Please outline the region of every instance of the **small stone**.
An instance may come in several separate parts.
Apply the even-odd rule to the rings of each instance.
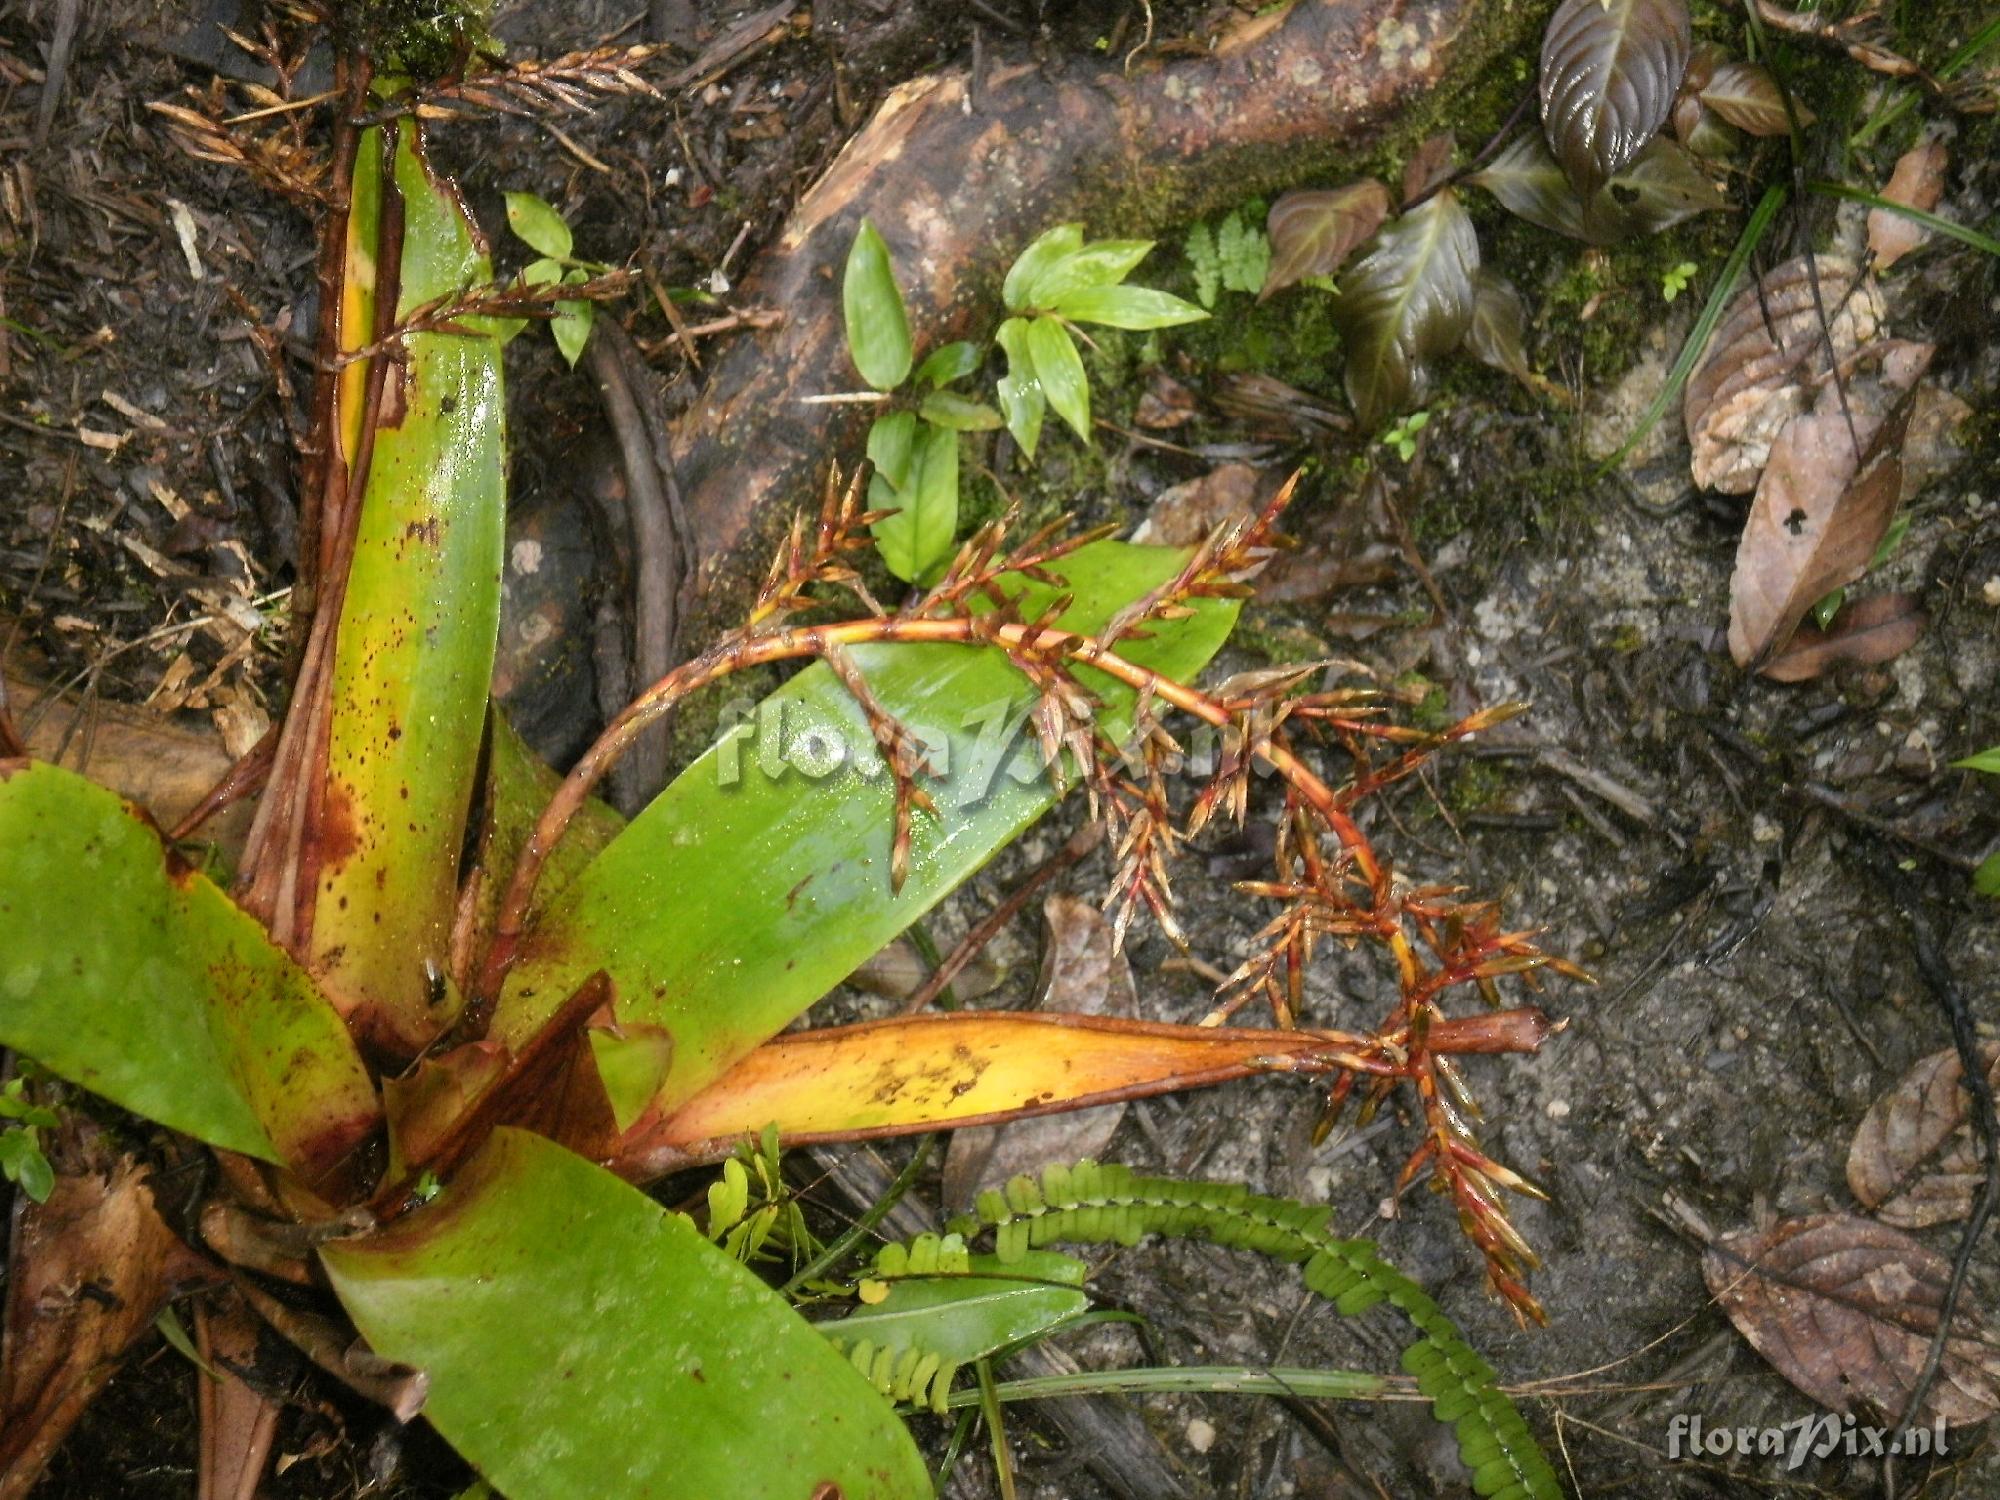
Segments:
[[[1185,1438],[1190,1448],[1198,1454],[1206,1454],[1213,1446],[1218,1435],[1217,1430],[1212,1423],[1203,1418],[1197,1417],[1189,1421],[1185,1430]]]
[[[1570,1115],[1572,1107],[1566,1099],[1556,1098],[1548,1101],[1545,1106],[1545,1113],[1549,1119],[1559,1121],[1565,1119]]]

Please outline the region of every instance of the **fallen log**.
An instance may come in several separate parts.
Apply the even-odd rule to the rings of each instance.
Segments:
[[[838,275],[859,220],[871,218],[894,252],[919,348],[993,330],[1005,266],[1037,232],[1070,219],[1101,236],[1162,232],[1259,195],[1352,170],[1370,151],[1420,138],[1449,119],[1452,100],[1493,61],[1516,50],[1539,19],[1535,8],[1457,0],[1304,0],[1287,11],[1242,19],[1206,54],[1150,64],[1141,56],[1128,77],[1115,62],[1064,60],[928,75],[896,89],[804,198],[739,290],[746,300],[787,310],[782,327],[739,339],[712,371],[704,392],[675,425],[672,448],[690,528],[700,549],[699,597],[683,630],[691,649],[735,622],[792,514],[812,503],[826,462],[858,456],[866,408],[802,404],[802,397],[859,388],[845,348]]]

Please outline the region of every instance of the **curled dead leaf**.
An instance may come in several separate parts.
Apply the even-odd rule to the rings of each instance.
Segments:
[[[1954,1048],[1926,1056],[1869,1107],[1852,1141],[1846,1169],[1848,1184],[1858,1200],[1884,1222],[1909,1230],[1966,1218],[1985,1177],[1969,1119],[1970,1097],[1964,1086],[1961,1059]],[[1991,1085],[2000,1089],[2000,1043],[1986,1043],[1981,1050]]]
[[[1807,258],[1798,257],[1775,268],[1731,302],[1684,390],[1684,420],[1693,451],[1692,472],[1697,486],[1738,494],[1754,491],[1778,435],[1792,419],[1808,411],[1829,370],[1825,341],[1816,311]],[[1817,259],[1818,282],[1836,357],[1843,366],[1878,335],[1886,311],[1878,288],[1846,260],[1823,256]]]
[[[1934,210],[1942,198],[1949,152],[1941,141],[1929,140],[1900,157],[1881,196],[1888,201],[1926,212]],[[1882,208],[1872,208],[1867,216],[1867,232],[1872,268],[1882,271],[1927,242],[1931,231],[1906,217]]]
[[[146,1334],[163,1306],[185,1290],[220,1279],[216,1268],[177,1238],[158,1213],[146,1170],[125,1157],[103,1173],[61,1173],[46,1203],[22,1202],[10,1249],[0,1388],[0,1495],[25,1495],[63,1438],[115,1371],[120,1357]]]
[[[1395,576],[1402,564],[1404,554],[1396,518],[1392,513],[1390,487],[1378,465],[1359,486],[1343,494],[1330,506],[1315,506],[1308,512],[1299,534],[1299,547],[1279,553],[1256,580],[1257,597],[1265,601],[1299,603],[1315,600],[1339,591],[1382,583]]]
[[[1928,1356],[1950,1275],[1949,1262],[1899,1230],[1854,1215],[1825,1213],[1719,1238],[1703,1258],[1703,1273],[1712,1294],[1744,1338],[1803,1393],[1827,1409],[1874,1420],[1899,1415]],[[1938,1377],[1916,1421],[1923,1425],[1938,1417],[1951,1426],[1977,1423],[2000,1409],[2000,1348],[1978,1317],[1961,1305]]]
[[[1221,413],[1249,424],[1259,432],[1294,440],[1316,441],[1352,430],[1352,422],[1346,413],[1317,396],[1260,371],[1230,372],[1219,377],[1212,391],[1214,403]]]
[[[1126,1105],[1119,1103],[1069,1113],[1045,1115],[992,1126],[963,1129],[952,1134],[942,1173],[942,1195],[948,1211],[969,1207],[982,1189],[999,1186],[1019,1174],[1038,1175],[1045,1166],[1101,1156],[1122,1121]],[[1113,926],[1093,904],[1059,893],[1044,902],[1046,933],[1037,1009],[1136,1019],[1138,1007],[1136,988],[1126,956],[1115,948]]]
[[[1787,645],[1773,655],[1760,674],[1781,683],[1812,680],[1838,667],[1874,665],[1888,662],[1911,648],[1921,639],[1930,621],[1915,593],[1890,593],[1859,600],[1843,609],[1826,631],[1808,621],[1802,624]]]
[[[1844,404],[1830,386],[1814,412],[1789,422],[1773,446],[1740,540],[1731,585],[1729,644],[1733,660],[1744,668],[1761,667],[1788,643],[1813,603],[1860,577],[1890,524],[1903,493],[1901,447],[1911,414],[1915,383],[1928,363],[1932,345],[1883,345],[1884,365],[1880,386],[1852,382]],[[1878,404],[1885,394],[1896,402],[1884,413]]]

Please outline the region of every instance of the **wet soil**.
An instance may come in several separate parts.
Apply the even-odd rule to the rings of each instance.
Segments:
[[[1742,222],[1736,213],[1611,257],[1482,218],[1491,257],[1538,309],[1529,347],[1540,370],[1581,397],[1581,418],[1468,365],[1443,376],[1415,471],[1380,454],[1446,606],[1441,620],[1407,568],[1375,590],[1252,610],[1223,668],[1340,654],[1434,686],[1433,712],[1528,700],[1535,710],[1369,808],[1368,828],[1412,880],[1465,882],[1595,971],[1597,987],[1554,986],[1543,1003],[1571,1024],[1535,1058],[1474,1061],[1489,1148],[1551,1189],[1517,1218],[1547,1262],[1534,1283],[1553,1324],[1524,1332],[1483,1291],[1476,1259],[1431,1195],[1386,1196],[1415,1133],[1395,1115],[1315,1150],[1316,1094],[1281,1080],[1135,1106],[1107,1156],[1143,1169],[1221,1178],[1322,1202],[1428,1287],[1509,1381],[1554,1383],[1525,1408],[1581,1494],[1655,1497],[1873,1493],[1880,1470],[1837,1458],[1789,1474],[1733,1459],[1669,1462],[1673,1418],[1768,1427],[1813,1410],[1709,1305],[1699,1234],[1847,1207],[1846,1147],[1867,1104],[1949,1035],[1914,958],[1903,903],[1921,903],[1976,1014],[1991,1022],[2000,996],[2000,925],[1968,890],[1967,865],[1994,845],[2000,797],[1945,763],[2000,741],[2000,442],[1989,414],[1959,432],[1956,460],[1920,494],[1883,586],[1921,590],[1933,622],[1920,646],[1890,665],[1795,688],[1744,677],[1720,640],[1741,505],[1693,494],[1671,418],[1625,472],[1601,477],[1584,454],[1631,428],[1680,346],[1692,310],[1662,300],[1657,269],[1686,255],[1710,273]],[[282,700],[282,597],[296,521],[284,406],[231,294],[287,328],[296,376],[313,315],[308,224],[295,212],[174,148],[143,108],[208,75],[174,50],[192,17],[156,0],[89,6],[46,141],[35,141],[36,83],[61,6],[36,0],[0,18],[0,592],[33,670],[126,701],[164,695],[190,715]],[[1137,6],[829,2],[716,84],[662,104],[623,100],[560,128],[493,120],[448,131],[442,151],[492,223],[504,188],[530,187],[564,208],[584,253],[638,261],[670,288],[723,288],[887,87],[973,50],[1008,56],[1131,45]],[[1144,1408],[1199,1496],[1469,1495],[1446,1434],[1419,1407],[1174,1397]],[[1078,1351],[1097,1358],[1395,1369],[1396,1325],[1334,1316],[1284,1270],[1210,1249],[1153,1246],[1105,1257],[1096,1285],[1147,1318],[1148,1336],[1098,1331]],[[295,1367],[272,1496],[451,1496],[469,1476],[421,1426],[406,1432]],[[123,1370],[37,1492],[52,1498],[191,1494],[194,1373],[159,1347]],[[1310,307],[1228,318],[1234,338],[1117,345],[1094,367],[1111,418],[1128,429],[1155,360],[1204,394],[1226,368],[1269,368],[1339,404],[1338,360]],[[1255,434],[1205,403],[1195,423],[1152,440],[1055,445],[1029,495],[1109,519],[1138,520],[1154,496]],[[1938,380],[1983,414],[2000,388],[1994,262],[1958,245],[1927,249],[1893,283],[1898,331],[1939,339]],[[598,424],[589,389],[537,338],[509,348],[520,503],[563,511],[576,447]],[[1197,848],[1179,882],[1194,954],[1229,970],[1266,914],[1228,884],[1258,871],[1254,841],[1221,836]],[[544,53],[625,36],[635,7],[501,3],[495,27],[512,44]],[[1066,806],[977,877],[929,923],[944,948],[1062,843],[1081,810]],[[1328,952],[1310,979],[1307,1021],[1360,1026],[1387,1007],[1390,978],[1367,957]],[[1197,1019],[1210,995],[1159,936],[1141,932],[1130,947],[1146,1015]],[[1029,1416],[1015,1428],[1025,1495],[1081,1500],[1108,1493]],[[1902,1494],[2000,1494],[2000,1458],[1977,1427],[1940,1464],[1905,1466]],[[2000,188],[1989,125],[1965,128],[1946,212],[1987,223]],[[542,743],[559,756],[588,735],[594,695],[576,658],[540,709]],[[1263,462],[1311,461],[1300,528],[1341,493],[1352,454],[1282,441]],[[1040,932],[1025,918],[998,939],[1015,976],[992,1001],[1026,1004]],[[633,324],[675,393],[692,389],[655,311]],[[1989,1242],[1974,1260],[1970,1305],[1995,1307],[2000,1261]],[[267,628],[169,630],[248,600]],[[1856,221],[1819,207],[1784,235],[1853,236]],[[696,39],[719,31],[742,7],[700,3]],[[1154,7],[1162,36],[1194,30],[1194,7]],[[1105,876],[1100,856],[1065,877],[1081,893]],[[828,1014],[867,1014],[882,1003],[843,992]],[[1954,1226],[1920,1236],[1949,1256]],[[1357,637],[1356,616],[1402,622]],[[964,1493],[987,1492],[974,1456]]]

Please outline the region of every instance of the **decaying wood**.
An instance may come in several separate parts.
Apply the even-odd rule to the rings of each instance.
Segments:
[[[860,218],[869,217],[892,248],[919,347],[992,330],[1004,268],[1033,235],[1059,221],[1082,220],[1095,235],[1160,233],[1259,193],[1329,179],[1387,136],[1427,118],[1437,94],[1522,42],[1537,15],[1469,0],[1304,0],[1288,12],[1241,19],[1208,55],[1122,70],[1097,60],[990,67],[975,90],[968,72],[932,74],[897,89],[798,205],[784,231],[739,290],[744,299],[789,310],[782,328],[739,340],[714,368],[703,396],[677,424],[672,448],[691,527],[703,547],[700,600],[687,634],[698,645],[732,622],[791,516],[809,503],[827,458],[856,451],[868,411],[838,404],[804,405],[801,397],[856,389],[839,311],[838,274]]]

